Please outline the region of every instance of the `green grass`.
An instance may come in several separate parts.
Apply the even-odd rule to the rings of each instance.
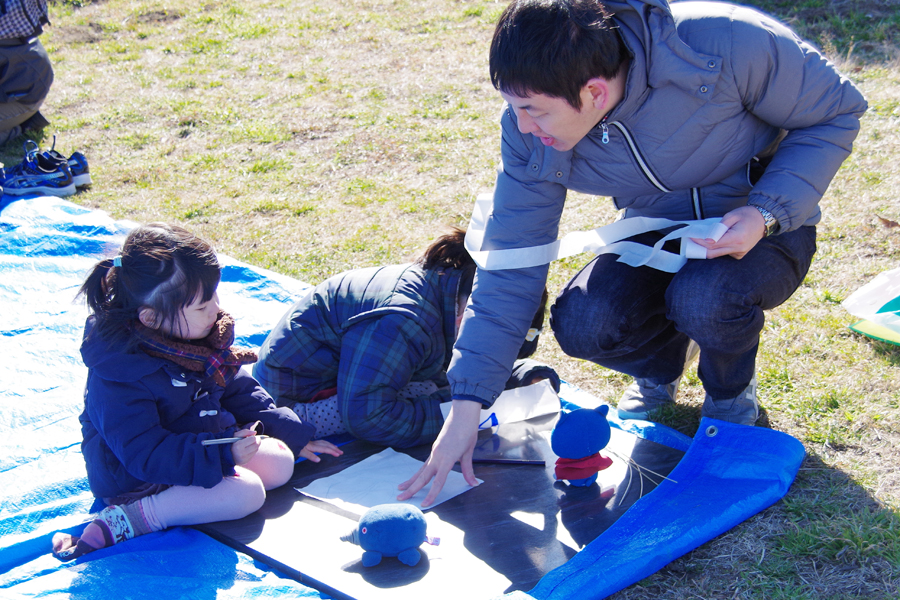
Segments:
[[[199,3],[173,0],[163,7],[138,0],[78,1],[51,4],[51,25],[42,39],[54,63],[56,81],[42,111],[53,124],[37,141],[67,153],[79,149],[89,157],[95,186],[73,200],[136,221],[166,220],[182,223],[231,256],[314,284],[342,270],[408,260],[448,225],[466,225],[475,196],[493,185],[498,158],[500,100],[487,78],[487,53],[493,26],[506,2],[481,1],[358,0],[337,10],[328,3],[300,0]],[[850,0],[763,0],[754,4],[779,16],[829,55],[864,92],[871,105],[854,150],[823,199],[824,219],[818,228],[818,254],[805,283],[789,301],[768,313],[757,365],[765,425],[801,439],[809,456],[785,500],[613,597],[617,600],[711,598],[897,598],[900,494],[900,348],[864,338],[846,328],[853,320],[839,303],[875,275],[900,264],[900,229],[885,226],[879,218],[899,222],[900,172],[900,5],[894,2]],[[621,374],[563,356],[550,335],[543,335],[538,357],[554,365],[565,379],[613,403],[630,380]],[[560,233],[594,227],[616,218],[610,200],[570,194]],[[696,431],[704,392],[693,368],[682,381],[681,402],[662,416],[665,422],[691,436]],[[587,260],[579,255],[553,264],[548,285],[553,295]],[[0,159],[9,165],[21,160],[22,138],[0,148]]]

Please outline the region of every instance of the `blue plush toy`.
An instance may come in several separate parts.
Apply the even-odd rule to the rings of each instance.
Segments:
[[[589,486],[595,482],[599,471],[608,468],[613,462],[607,457],[600,455],[599,451],[607,445],[610,439],[611,432],[607,417],[609,406],[603,405],[593,410],[584,408],[562,413],[551,435],[551,448],[559,458],[556,464],[556,479],[566,480],[573,486]]]
[[[404,565],[415,566],[419,561],[421,556],[418,547],[425,542],[438,546],[440,539],[426,536],[426,523],[423,513],[417,507],[407,504],[384,504],[373,507],[363,514],[356,529],[350,533],[341,537],[341,539],[361,546],[364,551],[362,559],[363,566],[368,567],[378,565],[383,557],[397,557]]]

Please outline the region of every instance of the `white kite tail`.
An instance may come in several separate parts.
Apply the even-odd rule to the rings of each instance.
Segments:
[[[597,255],[611,253],[620,255],[618,261],[633,266],[647,266],[670,273],[676,272],[690,259],[706,259],[706,249],[694,242],[689,238],[712,239],[718,241],[728,228],[721,223],[721,218],[687,221],[675,221],[663,218],[637,217],[622,219],[611,224],[588,231],[573,232],[549,244],[515,249],[482,250],[487,221],[492,211],[492,194],[481,194],[477,197],[465,240],[465,247],[479,267],[486,270],[517,269],[544,265],[556,260],[590,251]],[[672,228],[679,227],[663,237],[652,247],[624,240],[638,234]],[[681,239],[680,253],[676,254],[662,249],[666,241]]]

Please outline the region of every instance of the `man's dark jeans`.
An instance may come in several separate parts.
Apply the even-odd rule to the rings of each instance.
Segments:
[[[690,260],[677,274],[665,273],[649,267],[634,268],[616,261],[616,255],[601,255],[586,265],[562,290],[551,308],[551,325],[560,346],[568,354],[658,384],[671,382],[680,377],[690,338],[697,342],[701,350],[698,374],[707,393],[716,400],[734,397],[744,390],[754,375],[760,333],[764,323],[763,310],[776,307],[789,298],[803,281],[816,249],[816,227],[808,226],[791,232],[762,239],[741,261],[728,256],[706,260]]]

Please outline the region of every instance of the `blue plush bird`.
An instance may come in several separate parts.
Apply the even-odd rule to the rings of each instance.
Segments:
[[[426,542],[432,545],[438,545],[440,540],[426,535],[426,523],[423,512],[411,504],[382,504],[369,509],[361,518],[357,528],[339,539],[359,545],[364,551],[362,559],[363,566],[368,567],[378,565],[384,557],[397,557],[404,565],[415,566],[419,561],[421,556],[418,547]]]
[[[573,486],[589,486],[596,481],[598,472],[609,467],[612,463],[611,459],[598,453],[610,442],[611,430],[607,417],[609,405],[602,405],[594,409],[583,408],[561,414],[551,435],[551,448],[559,458],[556,464],[556,476],[558,480],[566,480]]]

